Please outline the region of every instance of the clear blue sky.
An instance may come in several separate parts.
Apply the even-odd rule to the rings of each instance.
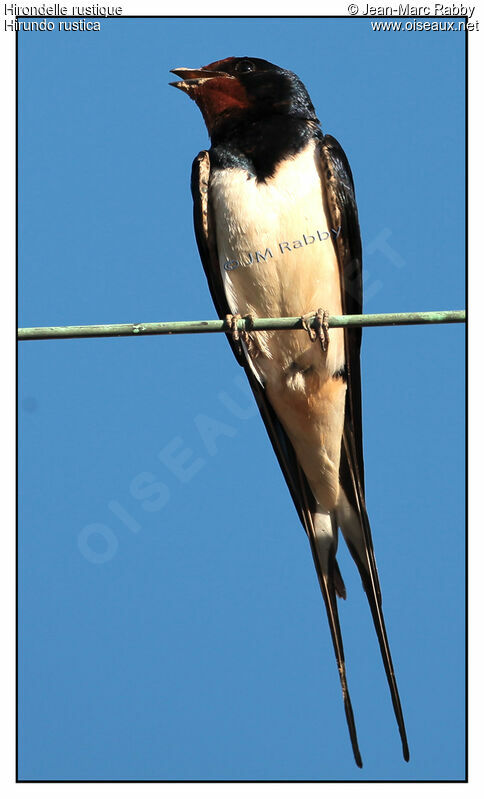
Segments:
[[[334,655],[310,551],[264,429],[223,335],[24,343],[20,347],[19,714],[21,779],[463,779],[464,771],[464,331],[461,325],[366,330],[362,356],[367,497],[388,629],[407,725],[412,761],[404,763],[371,618],[355,567],[341,542],[339,560],[349,597],[340,607],[349,679],[364,765],[363,772],[354,765],[345,722]],[[194,241],[189,180],[192,158],[209,143],[200,113],[187,97],[169,87],[169,67],[201,65],[230,55],[260,56],[295,71],[307,85],[324,130],[337,137],[348,155],[355,179],[363,240],[367,312],[450,309],[464,306],[464,36],[457,33],[373,33],[367,20],[152,20],[104,22],[98,33],[24,33],[19,35],[20,325],[28,326],[214,318],[214,312]]]

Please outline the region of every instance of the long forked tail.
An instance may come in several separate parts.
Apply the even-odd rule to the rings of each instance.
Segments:
[[[336,601],[336,593],[332,576],[323,574],[319,565],[319,561],[312,541],[311,548],[325,605],[339,673],[342,691],[345,713],[355,761],[358,767],[362,768],[363,764],[359,748],[354,717],[347,681],[343,646]]]
[[[348,497],[345,497],[346,511],[342,519],[338,513],[338,522],[351,554],[360,574],[369,605],[378,640],[383,663],[390,691],[392,703],[401,739],[404,760],[409,761],[409,750],[403,714],[383,615],[381,593],[372,540],[370,525],[361,487],[355,477],[355,471],[351,469],[351,453],[345,437],[342,455],[342,465],[346,492],[352,491],[353,503],[348,503]]]
[[[359,570],[363,583],[370,607],[373,620],[379,643],[383,662],[391,695],[392,702],[402,744],[403,758],[408,762],[410,757],[404,719],[394,669],[389,646],[381,604],[377,601],[371,580],[363,574],[363,570]]]
[[[310,544],[313,559],[326,609],[328,621],[339,673],[345,712],[353,753],[357,766],[362,768],[363,764],[359,748],[356,728],[352,706],[347,683],[343,644],[337,607],[336,593],[344,598],[345,594],[344,585],[337,564],[335,554],[335,547],[330,547],[325,558],[326,564],[323,568],[322,559],[319,554],[313,514],[309,510],[303,513],[304,523]]]
[[[403,756],[408,763],[410,756],[403,714],[388,640],[381,603],[381,599],[374,557],[368,559],[368,564],[364,563],[349,541],[347,541],[349,549],[358,568],[367,597],[378,641],[391,696],[392,703],[401,739]]]

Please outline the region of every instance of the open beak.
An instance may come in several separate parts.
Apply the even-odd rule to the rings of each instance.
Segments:
[[[214,78],[221,77],[228,79],[233,78],[228,73],[219,70],[180,68],[169,70],[183,80],[170,83],[170,85],[180,89],[188,94],[195,88],[200,86]]]

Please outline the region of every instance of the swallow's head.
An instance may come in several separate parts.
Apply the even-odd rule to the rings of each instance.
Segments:
[[[184,91],[197,103],[203,115],[210,137],[228,123],[231,127],[244,122],[257,120],[270,116],[291,116],[317,122],[313,106],[304,85],[295,74],[262,59],[243,57],[230,57],[207,65],[199,69],[181,68],[170,70],[182,80],[170,84]]]

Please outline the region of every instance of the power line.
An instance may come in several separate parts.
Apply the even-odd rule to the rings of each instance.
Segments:
[[[208,320],[206,321],[181,321],[131,324],[112,324],[54,327],[18,328],[18,340],[37,340],[128,336],[161,335],[229,332],[229,325],[223,320]],[[466,321],[465,310],[443,311],[329,316],[329,328],[342,327],[362,327],[458,323]],[[287,317],[283,318],[256,318],[251,321],[241,318],[237,324],[239,331],[248,330],[258,331],[269,330],[286,330],[303,329],[301,317]],[[314,316],[310,326],[314,327]]]

